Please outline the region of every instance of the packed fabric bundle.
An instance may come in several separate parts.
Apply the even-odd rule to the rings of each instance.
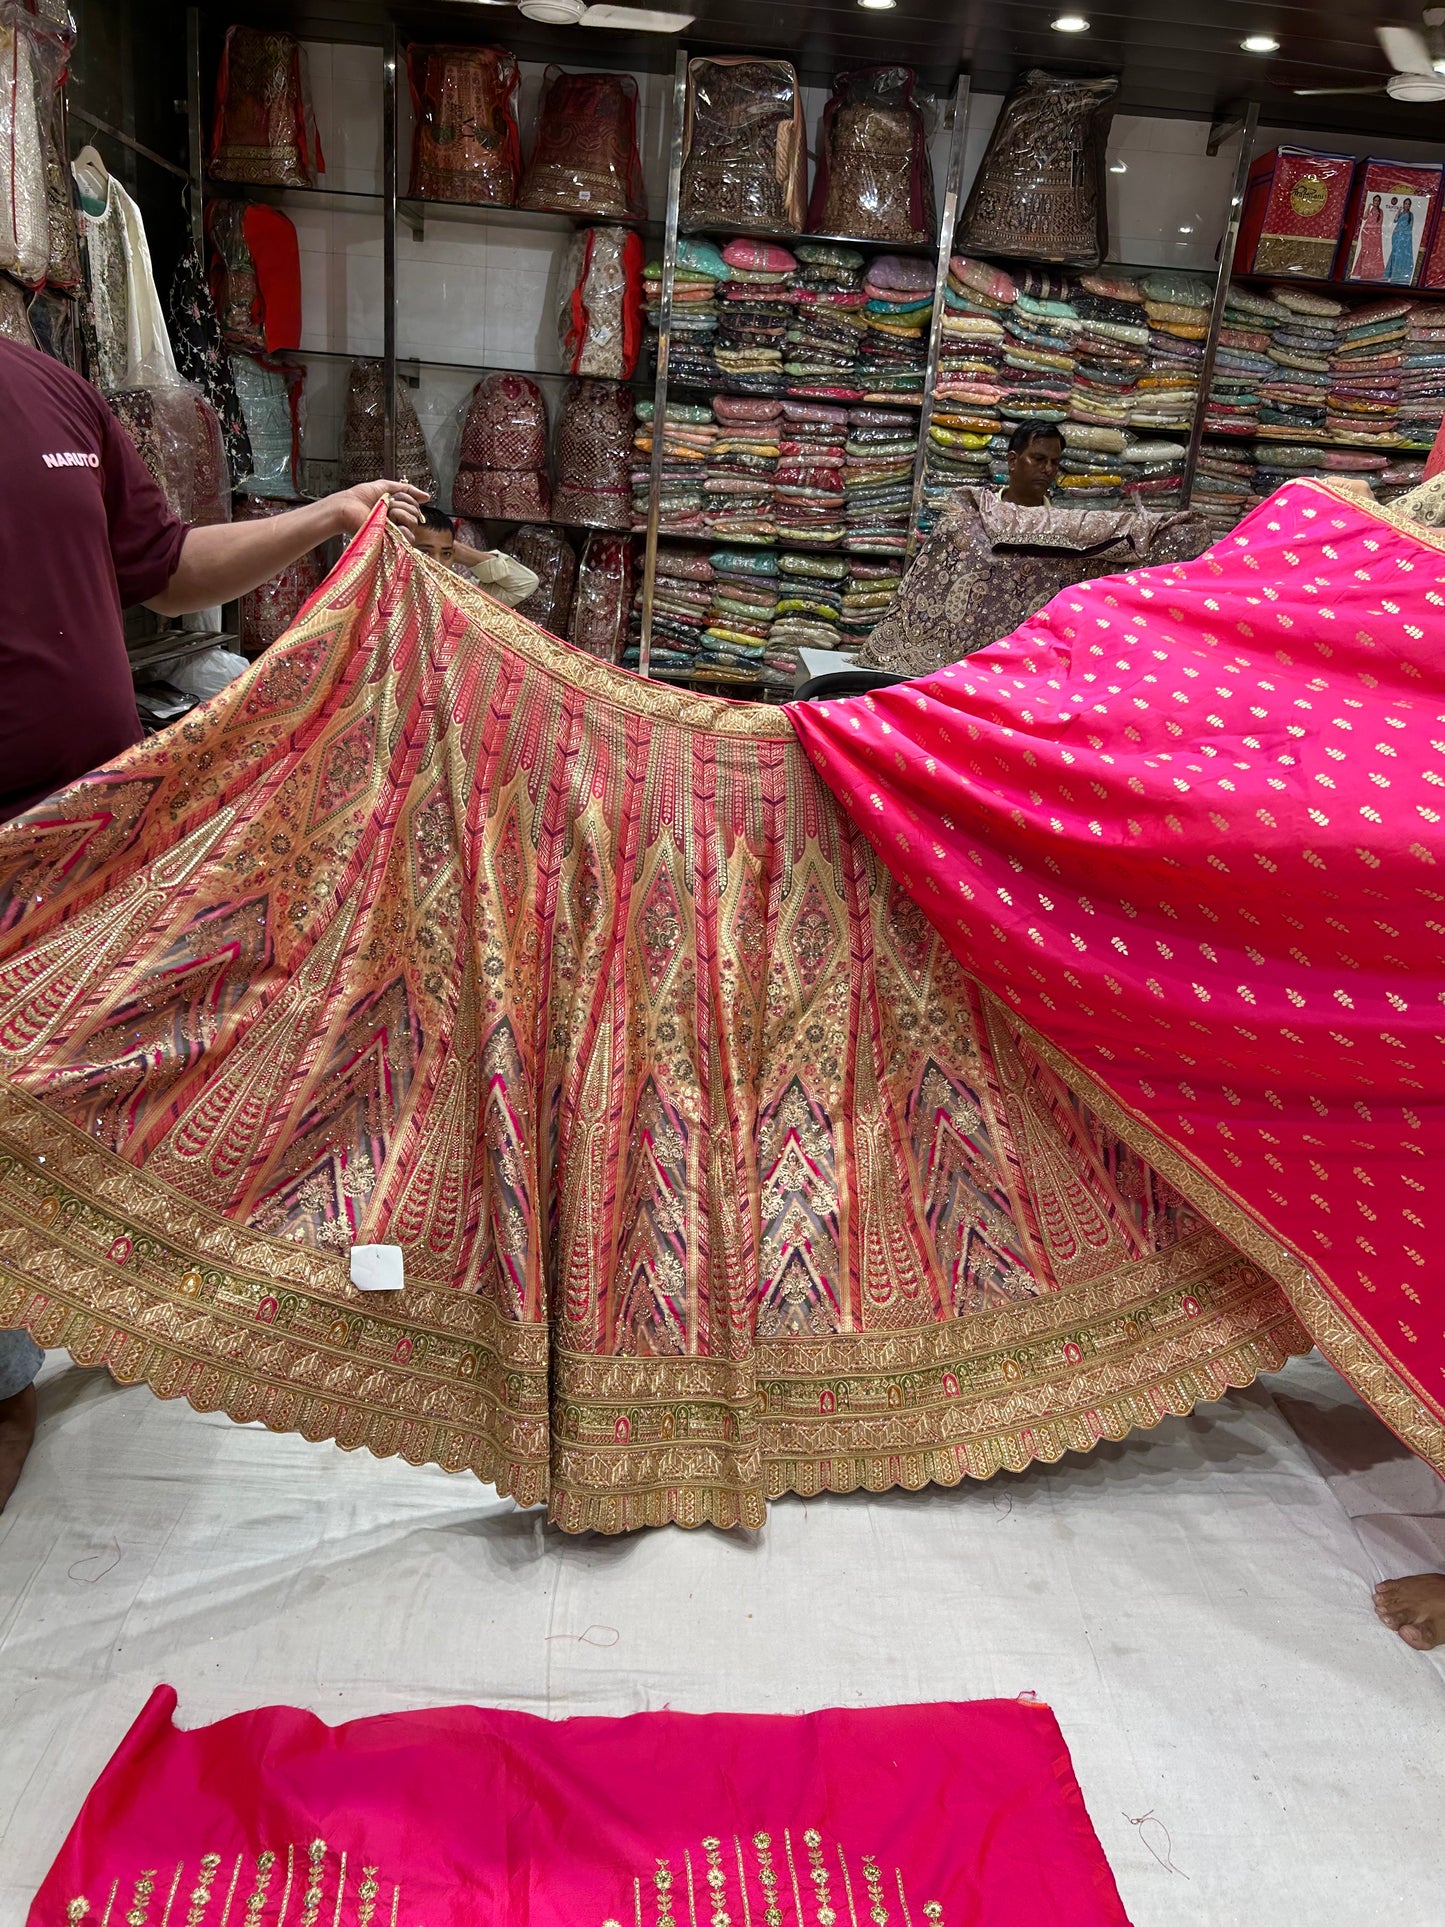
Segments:
[[[405,57],[415,119],[408,193],[414,198],[465,204],[511,206],[516,202],[521,171],[520,142],[513,104],[521,76],[517,61],[509,51],[490,46],[410,45]]]
[[[525,601],[517,605],[518,613],[558,637],[565,637],[569,626],[577,572],[577,557],[567,537],[560,530],[544,525],[526,525],[516,531],[506,549],[538,577],[538,587]]]
[[[573,235],[564,260],[559,285],[558,326],[559,347],[565,370],[570,374],[618,380],[629,379],[635,371],[641,346],[641,306],[643,247],[640,236],[624,227],[584,228]]]
[[[709,241],[683,236],[678,241],[673,291],[669,366],[671,383],[676,386],[713,386],[722,381],[722,372],[713,353],[719,326],[718,288],[728,277],[728,267],[719,248]],[[662,262],[654,259],[644,269],[644,296],[650,341],[655,355],[661,315]]]
[[[390,469],[385,462],[385,363],[373,358],[357,358],[351,362],[340,452],[339,486],[344,489],[390,474],[410,482],[429,496],[436,495],[436,478],[409,392],[404,383],[397,382],[394,454]]]
[[[858,360],[867,324],[863,311],[868,300],[863,284],[864,256],[857,250],[833,242],[802,242],[794,248],[798,265],[790,289],[793,309],[785,335],[785,392],[797,396],[844,401],[863,398],[856,384]]]
[[[806,648],[837,652],[845,639],[842,633],[843,602],[850,571],[844,558],[786,551],[779,554],[778,603],[770,634],[763,678],[764,688],[792,688],[799,678],[798,650]]]
[[[586,537],[577,572],[567,640],[602,661],[619,662],[625,643],[633,589],[633,545],[630,536],[594,530]]]
[[[623,382],[577,380],[570,383],[563,401],[556,434],[556,481],[553,500],[553,519],[561,524],[610,529],[630,529],[632,520],[632,485],[633,391]]]
[[[764,240],[741,237],[731,240],[721,253],[728,274],[719,291],[719,324],[713,347],[717,365],[735,392],[774,395],[783,392],[783,347],[793,310],[792,281],[798,262],[786,248]]]
[[[708,619],[699,639],[699,667],[711,680],[755,687],[761,681],[772,622],[778,606],[779,560],[772,551],[713,550],[709,558],[713,571]]]
[[[795,69],[787,61],[727,56],[689,61],[679,211],[684,227],[737,225],[754,233],[793,233],[803,228],[805,211],[806,144],[799,83]]]
[[[216,87],[216,101],[208,172],[213,180],[246,184],[311,188],[325,166],[311,106],[305,48],[292,34],[234,25],[227,29]]]
[[[959,223],[955,244],[966,252],[1091,266],[1103,258],[1107,244],[1104,154],[1118,78],[1075,80],[1032,69],[1022,76],[1003,105]]]
[[[1402,348],[1399,394],[1399,424],[1402,441],[1420,445],[1432,443],[1445,415],[1445,302],[1421,302],[1414,304],[1407,319],[1406,335]]]
[[[808,223],[813,232],[889,242],[931,243],[935,232],[934,196],[925,119],[914,99],[915,76],[911,67],[883,66],[855,70],[838,77],[822,116],[817,169]]]
[[[553,505],[547,472],[548,424],[545,400],[537,383],[519,374],[493,374],[477,384],[471,398],[461,440],[460,457],[452,498],[455,513],[478,518],[502,518],[522,521],[545,520]]]
[[[0,9],[0,267],[30,287],[41,284],[54,266],[56,286],[79,286],[73,212],[66,235],[62,227],[70,205],[67,176],[55,143],[54,110],[73,38],[69,28],[52,27],[21,5]]]
[[[773,520],[780,538],[826,547],[841,545],[845,536],[847,446],[849,431],[849,411],[835,403],[788,397],[782,401],[779,431],[779,459],[773,475]]]
[[[268,581],[255,588],[239,599],[237,619],[237,648],[249,660],[259,656],[295,624],[306,601],[319,588],[328,571],[324,550],[314,549],[301,556]],[[235,500],[234,519],[242,521],[263,519],[288,512],[292,505],[289,501],[242,494]]]
[[[637,85],[629,74],[569,73],[549,65],[544,76],[532,151],[517,198],[521,208],[576,214],[594,220],[633,220],[646,218],[646,201],[637,137]]]

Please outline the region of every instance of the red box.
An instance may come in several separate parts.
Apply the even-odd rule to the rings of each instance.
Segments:
[[[1237,250],[1238,271],[1326,279],[1332,272],[1346,216],[1355,164],[1353,157],[1281,146],[1257,158],[1251,166]]]
[[[1340,281],[1402,288],[1415,285],[1428,258],[1427,248],[1441,195],[1442,165],[1437,163],[1400,162],[1371,158],[1358,163],[1346,224],[1346,239],[1335,274]]]

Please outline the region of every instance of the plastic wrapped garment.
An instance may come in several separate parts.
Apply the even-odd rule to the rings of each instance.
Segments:
[[[577,558],[567,537],[558,529],[530,524],[517,531],[508,545],[509,552],[538,576],[538,587],[528,599],[518,605],[518,613],[555,636],[565,638],[569,626],[577,574]]]
[[[249,475],[236,477],[236,485],[252,495],[295,501],[300,495],[300,449],[305,370],[298,366],[271,362],[257,357],[235,356],[230,359],[232,374],[243,413],[253,456]]]
[[[48,175],[51,119],[54,95],[64,69],[69,44],[66,36],[48,28],[14,0],[0,0],[0,267],[33,287],[46,278],[51,252],[51,214]]]
[[[646,201],[637,137],[637,87],[631,76],[599,73],[572,74],[550,65],[545,73],[532,154],[523,179],[518,205],[533,210],[551,210],[604,219],[645,219]]]
[[[545,399],[537,383],[519,374],[494,374],[479,382],[473,391],[461,439],[459,464],[451,498],[455,514],[480,518],[545,519],[551,511],[551,494],[547,473],[548,425]]]
[[[253,660],[294,625],[304,604],[324,580],[327,566],[323,549],[315,549],[304,554],[278,575],[240,598],[238,617],[239,645],[242,653]],[[245,494],[238,499],[235,510],[236,521],[267,518],[287,512],[291,504],[283,500],[267,499]]]
[[[358,357],[350,366],[347,401],[341,442],[339,486],[344,489],[385,476],[406,480],[433,497],[436,492],[436,479],[408,388],[399,380],[396,393],[395,451],[391,465],[385,462],[385,370],[382,360]]]
[[[48,287],[70,293],[82,292],[85,284],[80,256],[79,235],[74,202],[74,183],[65,155],[58,94],[49,100],[45,136],[45,164],[47,196],[48,260],[45,278]]]
[[[250,473],[252,456],[244,419],[214,305],[199,258],[189,250],[179,259],[171,288],[168,307],[171,338],[179,374],[206,394],[219,419],[231,475],[236,478]]]
[[[63,293],[50,291],[47,287],[36,292],[29,301],[28,316],[36,347],[78,373],[83,373],[81,342],[76,322],[76,304]]]
[[[15,281],[0,274],[0,339],[12,341],[31,348],[38,346],[28,316],[25,292]]]
[[[275,353],[301,345],[301,287],[298,237],[293,223],[279,208],[214,198],[206,206],[206,227],[211,246],[211,289],[222,333],[230,347],[249,353]]]
[[[501,48],[414,44],[407,49],[407,67],[415,118],[409,192],[412,198],[480,205],[511,206],[516,202],[521,169],[519,137],[513,103],[519,83],[519,68],[513,55]]]
[[[136,446],[175,515],[188,524],[205,526],[231,520],[229,472],[217,414],[197,387],[177,381],[160,386],[125,390],[109,396],[110,406]]]
[[[618,663],[626,637],[633,592],[632,539],[627,536],[593,532],[586,539],[577,573],[576,588],[569,622],[568,641],[604,661]]]
[[[802,228],[806,204],[806,147],[799,85],[794,67],[786,61],[738,57],[700,58],[689,62],[680,209],[683,225],[736,225],[753,231],[791,233]]]
[[[554,518],[558,523],[624,530],[631,527],[631,474],[633,427],[633,395],[630,388],[619,382],[579,380],[570,384],[564,400],[557,430]]]
[[[558,312],[559,348],[569,374],[615,379],[629,378],[636,369],[642,334],[642,276],[644,252],[640,235],[622,228],[588,228],[574,234],[561,270]]]
[[[89,269],[91,305],[97,343],[97,366],[93,372],[103,392],[172,385],[179,380],[152,268],[148,242],[138,205],[109,173],[96,149],[87,145],[76,158],[72,171],[81,196]]]
[[[1095,267],[1108,247],[1103,159],[1118,77],[1079,80],[1030,69],[1004,102],[952,244],[959,250]]]
[[[305,50],[291,34],[233,25],[227,30],[217,83],[209,172],[215,180],[261,185],[313,187],[325,165],[311,108]]]
[[[823,113],[817,172],[809,214],[809,226],[812,231],[887,242],[931,243],[936,229],[933,185],[924,115],[914,100],[915,73],[908,67],[875,67],[840,75]]]

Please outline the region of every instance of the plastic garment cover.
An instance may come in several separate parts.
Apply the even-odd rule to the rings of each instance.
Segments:
[[[242,653],[253,660],[294,624],[304,604],[324,580],[327,565],[322,549],[307,552],[269,581],[240,598],[238,617],[239,645]],[[260,519],[286,513],[292,505],[284,500],[266,499],[247,494],[237,499],[235,520]]]
[[[523,519],[546,518],[551,510],[551,493],[547,472],[548,428],[546,404],[539,384],[520,374],[495,374],[478,383],[472,394],[462,434],[459,463],[452,494],[453,511],[458,515]]]
[[[26,296],[19,284],[7,277],[0,276],[0,338],[33,348],[38,345],[28,316]]]
[[[311,107],[305,50],[293,35],[234,25],[227,30],[217,83],[209,172],[214,180],[281,186],[314,186],[325,165]]]
[[[936,231],[933,185],[925,119],[914,99],[914,70],[902,66],[869,68],[839,76],[823,114],[817,172],[808,219],[811,231],[886,242],[931,243]]]
[[[252,466],[249,475],[236,478],[236,485],[251,494],[293,501],[300,496],[301,461],[300,447],[305,368],[270,362],[258,357],[233,356],[230,364],[252,451]]]
[[[632,540],[627,536],[594,532],[588,536],[581,556],[567,638],[576,646],[605,661],[618,662],[625,641],[633,591]]]
[[[383,361],[361,357],[351,363],[340,453],[339,486],[344,489],[385,476],[406,480],[433,497],[436,492],[436,479],[409,391],[401,381],[397,381],[394,461],[388,466],[385,460],[385,370]]]
[[[1098,265],[1108,247],[1103,165],[1107,134],[1119,81],[1115,76],[1080,81],[1030,69],[1008,96],[994,129],[954,238],[954,248],[966,253],[992,254],[1086,266]]]
[[[546,69],[536,125],[534,146],[517,202],[523,208],[565,212],[603,219],[645,219],[646,202],[637,137],[637,88],[632,76],[600,73],[571,74],[551,65]]]
[[[50,130],[54,97],[66,64],[69,42],[63,33],[49,29],[15,0],[0,0],[0,267],[33,287],[46,279],[51,253]]]
[[[198,388],[177,380],[168,384],[121,391],[109,397],[110,405],[161,488],[173,513],[190,525],[207,525],[231,520],[230,478],[220,424],[215,411]]]
[[[520,143],[513,103],[520,79],[516,58],[502,48],[414,44],[407,49],[407,68],[415,117],[409,191],[412,198],[480,205],[512,206],[516,203],[520,172]]]
[[[806,146],[798,78],[790,62],[739,57],[699,58],[689,63],[679,217],[685,225],[732,225],[760,232],[792,233],[802,228],[805,210]]]
[[[630,388],[619,382],[578,380],[570,384],[562,406],[556,441],[556,484],[553,518],[560,523],[614,529],[631,528],[631,470],[633,427],[633,396]]]
[[[554,635],[565,639],[570,620],[577,574],[577,557],[564,532],[546,526],[528,525],[517,531],[508,545],[509,551],[538,576],[538,587],[525,601],[517,605],[519,613]]]
[[[171,287],[168,310],[172,344],[180,376],[200,388],[218,414],[232,477],[249,474],[253,456],[212,296],[196,253],[188,250],[179,260]]]
[[[594,228],[577,231],[568,247],[561,274],[558,308],[559,346],[569,374],[616,379],[629,378],[635,371],[641,342],[643,245],[640,235],[622,228]]]

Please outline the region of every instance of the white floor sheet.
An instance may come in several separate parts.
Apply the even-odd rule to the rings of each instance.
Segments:
[[[20,1490],[0,1521],[0,1927],[16,1927],[88,1788],[157,1681],[176,1686],[184,1724],[284,1701],[334,1720],[465,1700],[557,1716],[655,1709],[793,1711],[829,1706],[1038,1694],[1054,1706],[1134,1927],[1445,1927],[1445,1663],[1411,1653],[1373,1619],[1368,1590],[1379,1575],[1445,1565],[1445,1488],[1406,1455],[1319,1359],[1124,1444],[981,1486],[777,1504],[763,1533],[654,1531],[619,1539],[568,1539],[476,1483],[208,1419],[51,1358],[41,1384],[42,1432]]]

